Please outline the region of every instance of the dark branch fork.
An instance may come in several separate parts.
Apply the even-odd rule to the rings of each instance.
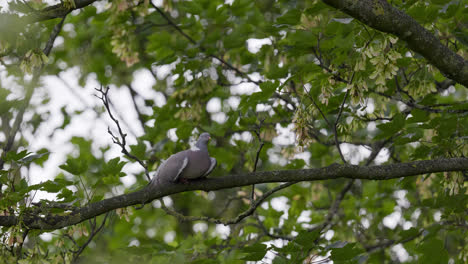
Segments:
[[[89,220],[89,222],[91,229],[91,233],[90,233],[88,238],[84,244],[80,246],[76,243],[72,237],[70,235],[69,237],[76,246],[78,246],[78,250],[74,251],[72,263],[76,263],[79,257],[82,253],[84,250],[98,233],[103,229],[106,223],[106,221],[110,213],[111,212],[107,212],[104,217],[104,218],[98,228],[96,224],[96,216],[93,220]]]
[[[355,179],[350,179],[338,194],[328,210],[328,213],[326,217],[324,222],[313,228],[309,231],[318,230],[322,233],[328,228],[333,225],[332,221],[333,221],[334,216],[338,214],[340,204],[344,199],[346,194],[350,191],[354,184]],[[379,153],[385,145],[392,141],[392,137],[388,138],[388,139],[378,143],[374,145],[371,153],[364,166],[369,166],[375,159]],[[316,239],[316,244],[319,238]]]

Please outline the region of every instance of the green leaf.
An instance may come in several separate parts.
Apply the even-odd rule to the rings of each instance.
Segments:
[[[180,122],[180,123],[176,131],[176,136],[177,134],[178,138],[185,139],[189,138],[192,133],[193,129],[192,123],[184,122]]]
[[[290,264],[291,262],[291,260],[280,255],[278,256],[276,256],[273,260],[272,264]]]
[[[20,162],[20,160],[26,157],[26,156],[31,154],[31,152],[26,151],[28,150],[23,150],[21,151],[16,153],[11,151],[6,153],[5,157],[5,161],[11,161]]]
[[[19,160],[21,163],[28,164],[32,162],[33,161],[37,160],[46,155],[50,154],[50,152],[45,152],[37,154],[29,155]]]
[[[385,123],[377,125],[381,132],[376,138],[381,139],[381,138],[385,138],[393,135],[398,132],[404,127],[405,123],[405,118],[402,113],[397,113],[390,122]]]
[[[272,97],[278,86],[278,83],[268,82],[264,82],[260,84],[260,86],[261,91],[260,92],[256,92],[252,94],[249,96],[244,96],[241,101],[239,105],[239,108],[246,110],[250,107],[255,110],[255,106],[259,103],[265,102],[266,101]]]
[[[271,96],[275,91],[275,90],[278,86],[277,84],[269,81],[267,82],[263,82],[259,85],[261,90],[266,94],[270,96],[267,97],[271,97]]]
[[[327,5],[320,1],[319,1],[317,2],[316,2],[309,8],[305,10],[305,12],[307,15],[314,16],[322,11],[328,7]]]
[[[66,106],[63,106],[61,109],[62,117],[63,115],[63,120],[62,125],[57,128],[59,129],[63,129],[68,125],[70,124],[71,118],[70,114],[66,111]]]
[[[220,148],[215,148],[210,150],[210,154],[211,156],[216,158],[219,166],[225,167],[226,170],[229,171],[231,170],[238,160],[240,156],[234,155],[236,154],[231,151],[227,151]]]
[[[399,234],[401,240],[403,240],[417,236],[420,233],[419,230],[413,227],[407,230],[401,231]]]
[[[130,148],[131,151],[129,152],[140,159],[144,159],[145,158],[146,150],[146,145],[142,142],[140,141],[136,144],[138,145],[131,145]]]
[[[429,115],[426,111],[418,109],[413,109],[411,112],[412,117],[408,118],[407,121],[408,123],[425,122],[428,120],[429,120]]]
[[[56,193],[60,191],[64,186],[57,182],[48,180],[50,181],[43,182],[45,183],[39,184],[43,187],[41,189],[44,191],[52,193]]]
[[[276,22],[279,24],[295,25],[299,23],[301,18],[302,12],[297,9],[293,9],[288,11],[284,14],[284,15],[278,18]]]
[[[69,158],[65,164],[58,166],[62,169],[74,175],[79,175],[87,171],[88,167],[87,161],[82,159],[76,158]]]
[[[196,14],[200,14],[203,10],[201,6],[195,1],[182,1],[179,5],[182,10],[188,13]]]
[[[320,235],[320,230],[315,230],[313,231],[303,231],[299,232],[299,233],[293,241],[298,244],[302,246],[306,249],[308,250],[315,247],[315,241]]]
[[[215,264],[220,263],[216,260],[214,259],[199,259],[195,260],[189,263],[194,264]]]
[[[444,5],[452,1],[450,0],[430,0],[430,2],[434,3],[432,4]]]
[[[286,169],[299,169],[303,168],[306,164],[306,162],[302,159],[295,159],[291,161],[286,167]]]
[[[121,173],[120,173],[126,162],[120,161],[120,157],[116,157],[103,164],[103,168],[100,172],[104,175],[114,175],[125,176],[125,174]]]
[[[250,246],[242,248],[241,251],[242,252],[248,254],[242,258],[241,257],[242,260],[251,261],[258,261],[262,260],[265,255],[267,251],[267,247],[266,245],[259,243],[257,243]]]
[[[62,188],[59,194],[57,194],[57,199],[61,200],[61,202],[70,202],[74,200],[75,198],[74,193],[70,190],[66,188]]]
[[[344,246],[344,247],[340,248],[336,248],[332,249],[330,258],[334,261],[340,262],[350,260],[356,257],[365,251],[358,247],[356,243],[349,243]]]
[[[444,246],[444,243],[439,239],[435,237],[431,237],[431,238],[423,241],[416,249],[420,254],[418,261],[418,263],[431,264],[447,263],[449,259],[448,253]]]

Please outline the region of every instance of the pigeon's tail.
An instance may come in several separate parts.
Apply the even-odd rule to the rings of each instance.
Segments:
[[[155,174],[151,180],[148,185],[154,186],[159,185],[160,181],[159,176],[158,178],[160,168],[162,167],[160,166],[159,165],[158,169],[157,169]]]

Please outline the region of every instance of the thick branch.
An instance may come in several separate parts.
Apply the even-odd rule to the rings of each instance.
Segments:
[[[65,3],[63,1],[59,4],[53,5],[45,8],[36,12],[33,12],[26,17],[28,21],[32,23],[47,20],[64,17],[71,12],[77,9],[80,9],[89,5],[97,1],[98,0],[74,0],[75,8],[67,8]]]
[[[287,182],[314,181],[341,178],[375,180],[385,180],[439,172],[468,170],[468,158],[447,158],[441,159],[419,161],[367,167],[345,164],[341,165],[333,164],[327,167],[314,169],[272,171],[257,172],[240,175],[233,175],[217,178],[211,178],[194,181],[189,184],[173,183],[167,183],[150,187],[149,185],[138,191],[102,200],[77,209],[66,215],[54,215],[50,214],[42,217],[37,215],[25,212],[22,217],[14,216],[0,216],[0,226],[11,226],[16,225],[20,222],[30,229],[36,229],[51,230],[73,225],[115,209],[138,204],[147,203],[153,200],[172,194],[196,190],[210,191],[270,182]]]
[[[358,1],[340,0],[323,0],[323,2],[338,9],[377,30],[395,35],[407,42],[408,46],[414,51],[425,57],[429,62],[435,66],[447,77],[467,87],[468,87],[468,62],[440,42],[440,40],[411,17],[403,12],[395,8],[385,0],[362,0]]]

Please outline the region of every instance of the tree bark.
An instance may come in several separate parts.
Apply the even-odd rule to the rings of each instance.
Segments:
[[[36,12],[31,13],[30,15],[26,16],[27,21],[31,23],[36,22],[58,18],[61,18],[73,11],[87,6],[99,0],[74,0],[75,8],[67,8],[63,2],[59,4],[53,5],[45,8]]]
[[[152,187],[147,186],[138,191],[102,200],[85,206],[76,208],[67,214],[49,214],[41,216],[34,214],[32,210],[24,212],[21,216],[0,216],[0,226],[12,226],[21,223],[30,229],[53,230],[76,224],[94,217],[116,209],[133,205],[149,203],[153,200],[169,195],[194,190],[212,191],[229,188],[247,186],[254,184],[280,182],[314,181],[341,178],[372,180],[385,180],[419,175],[429,173],[457,171],[468,170],[468,158],[449,158],[443,159],[427,160],[376,166],[359,166],[346,164],[342,165],[334,164],[323,168],[295,170],[271,171],[248,173],[241,175],[233,175],[217,178],[211,178],[193,181],[188,184],[176,183],[169,183]]]
[[[440,40],[411,17],[403,12],[395,8],[385,0],[361,0],[357,1],[351,0],[323,0],[323,2],[342,11],[343,12],[357,19],[367,25],[377,30],[395,35],[406,42],[410,49],[420,54],[436,67],[447,77],[468,88],[468,62],[440,42]]]

